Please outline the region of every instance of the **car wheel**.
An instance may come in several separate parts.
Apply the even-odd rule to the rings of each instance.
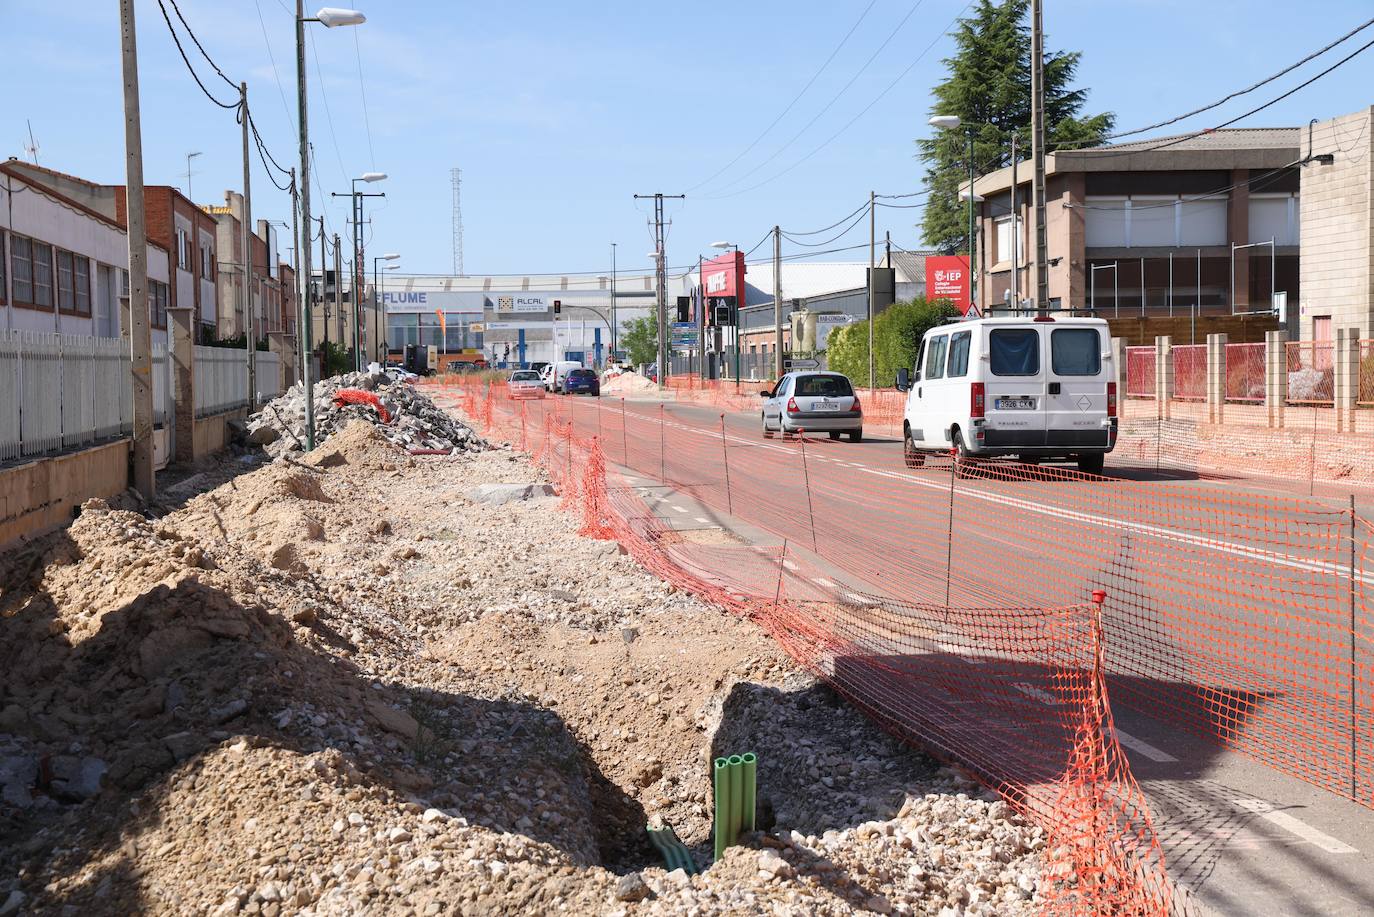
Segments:
[[[923,453],[917,449],[914,442],[911,437],[909,427],[904,427],[903,436],[903,446],[904,462],[906,467],[911,468],[923,467],[925,461],[925,457]]]
[[[761,420],[763,435],[765,439],[772,439],[774,436],[774,432],[768,425],[767,420],[765,415],[761,414]]]
[[[955,477],[959,479],[968,479],[976,476],[976,465],[974,460],[964,444],[961,432],[956,427],[953,431],[953,441],[954,453],[953,460]]]
[[[834,440],[839,440],[842,435],[840,431],[829,431],[828,433],[829,439]]]
[[[1101,476],[1103,472],[1104,468],[1105,455],[1103,453],[1096,452],[1080,454],[1077,458],[1077,467],[1080,472],[1097,476]]]

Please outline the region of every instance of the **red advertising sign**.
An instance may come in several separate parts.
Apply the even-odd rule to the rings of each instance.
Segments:
[[[744,305],[744,278],[745,272],[744,253],[735,251],[702,262],[701,270],[701,284],[704,297],[711,298],[735,296],[739,306]]]
[[[926,261],[926,297],[931,300],[942,299],[950,301],[963,313],[967,314],[971,305],[971,279],[967,256],[953,255],[951,256],[927,256]]]

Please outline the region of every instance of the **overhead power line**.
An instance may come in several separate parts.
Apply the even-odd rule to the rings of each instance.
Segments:
[[[853,220],[842,230],[837,234],[823,241],[817,242],[807,242],[801,241],[785,231],[781,232],[782,237],[796,245],[807,247],[820,247],[831,244],[846,235],[862,223],[869,212],[869,206],[866,204],[855,214]]]
[[[702,181],[688,189],[689,193],[707,184],[736,164],[746,155],[787,115],[827,68],[870,12],[878,0],[871,0],[827,58],[782,111],[748,146],[722,167]]]
[[[176,30],[168,14],[163,0],[158,0],[158,4],[175,45],[187,69],[202,92],[212,102],[223,109],[232,110],[240,108],[240,100],[236,99],[231,103],[221,101],[207,88],[186,54]],[[237,85],[228,80],[214,63],[210,61],[211,65],[237,91]],[[201,47],[188,26],[187,31],[197,47]],[[207,54],[206,60],[210,60]]]

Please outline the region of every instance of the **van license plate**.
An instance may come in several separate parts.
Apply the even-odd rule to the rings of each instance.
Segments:
[[[995,407],[999,410],[1035,410],[1035,402],[1033,398],[997,398],[995,401]]]

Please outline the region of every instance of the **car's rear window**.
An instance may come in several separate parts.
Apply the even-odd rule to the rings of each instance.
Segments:
[[[849,396],[853,394],[853,389],[847,377],[835,375],[810,375],[797,377],[794,390],[794,395],[836,397]]]
[[[1033,376],[1039,374],[1039,332],[1034,329],[1012,329],[1005,328],[991,330],[989,340],[990,373],[999,376]]]
[[[1067,328],[1054,330],[1051,335],[1052,368],[1054,373],[1061,376],[1097,376],[1101,371],[1101,353],[1099,332],[1093,328]]]
[[[532,371],[522,371],[512,374],[511,381],[539,381],[539,373]]]
[[[568,378],[595,378],[595,374],[593,371],[585,369],[573,369],[568,374]]]

